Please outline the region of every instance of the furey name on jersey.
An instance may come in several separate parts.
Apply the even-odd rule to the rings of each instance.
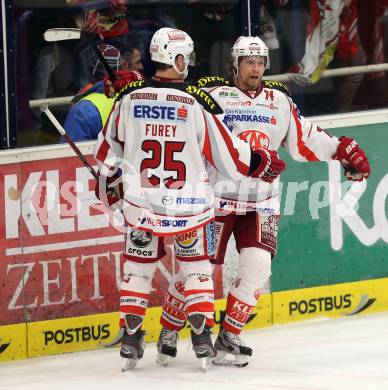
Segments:
[[[133,118],[144,121],[145,136],[175,138],[177,134],[178,122],[186,122],[188,114],[187,108],[185,104],[173,103],[170,105],[165,103],[161,104],[156,103],[152,104],[147,102],[138,103],[136,102],[133,106]],[[160,123],[162,122],[168,122],[166,123]]]

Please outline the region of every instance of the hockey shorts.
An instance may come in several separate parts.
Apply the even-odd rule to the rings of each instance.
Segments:
[[[177,260],[186,261],[192,261],[205,260],[214,257],[215,251],[215,241],[214,222],[211,222],[206,225],[199,228],[173,236],[173,241],[175,256]],[[152,233],[128,227],[126,235],[125,249],[124,258],[138,262],[147,263],[155,262],[166,255],[164,237],[152,235]]]
[[[261,215],[256,212],[249,212],[243,215],[231,214],[223,215],[216,213],[215,225],[216,245],[216,253],[213,264],[223,264],[227,246],[230,237],[233,232],[236,243],[236,248],[239,254],[242,248],[254,247],[258,247],[268,251],[272,254],[272,258],[276,254],[277,246],[277,238],[279,215]]]

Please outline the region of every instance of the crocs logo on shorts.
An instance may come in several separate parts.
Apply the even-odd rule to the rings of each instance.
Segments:
[[[148,246],[151,243],[152,239],[152,234],[149,232],[141,231],[137,230],[133,230],[130,234],[130,239],[133,244],[134,245],[139,248],[144,248]]]

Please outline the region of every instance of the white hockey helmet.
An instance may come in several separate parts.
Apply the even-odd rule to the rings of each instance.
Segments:
[[[270,68],[269,67],[269,57],[268,48],[264,42],[260,38],[256,36],[255,37],[249,36],[240,36],[235,42],[231,50],[231,54],[233,61],[233,66],[236,70],[238,67],[238,61],[239,57],[252,56],[256,56],[265,57],[266,61],[266,69]]]
[[[182,55],[184,58],[187,65],[193,66],[195,65],[194,44],[190,36],[182,30],[164,27],[158,30],[152,37],[149,50],[150,50],[151,60],[157,62],[173,66],[175,69],[175,60],[178,55]]]

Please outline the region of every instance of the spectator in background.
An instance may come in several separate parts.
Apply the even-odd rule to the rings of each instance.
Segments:
[[[127,53],[127,57],[123,59],[127,61],[128,61],[128,69],[130,70],[137,71],[141,71],[143,70],[143,66],[141,54],[139,50],[139,49],[132,47]]]
[[[291,81],[301,86],[308,86],[319,81],[323,72],[336,57],[340,67],[356,66],[365,64],[365,54],[360,42],[358,30],[358,17],[357,0],[309,0],[309,17],[305,47],[305,54],[300,61],[289,69],[289,77]],[[349,109],[363,79],[363,74],[349,75],[342,79],[338,87],[337,102],[339,111],[345,111]]]
[[[141,54],[138,48],[126,45],[121,48],[111,44],[100,44],[99,47],[107,61],[113,71],[122,70],[137,71],[139,72],[143,70],[143,66]],[[101,81],[106,72],[106,71],[93,50],[92,55],[94,59],[91,64],[89,59],[88,73],[87,71],[88,77],[87,78],[89,82],[79,90],[77,96],[85,93],[99,81]],[[77,101],[79,100],[76,96],[72,101]],[[115,54],[114,50],[118,50]]]
[[[388,0],[372,0],[368,1],[356,0],[359,14],[358,27],[361,44],[365,52],[366,58],[366,64],[379,64],[387,62],[388,54],[387,18],[388,14]],[[368,108],[386,106],[388,102],[388,78],[386,72],[373,72],[375,73],[366,74],[363,81],[360,92],[357,97],[357,108]]]
[[[83,141],[96,139],[98,134],[102,129],[108,117],[114,102],[114,98],[109,98],[104,95],[104,84],[102,80],[105,74],[105,70],[99,60],[95,58],[92,64],[92,72],[93,82],[82,89],[80,93],[73,98],[74,103],[67,116],[64,126],[66,133],[70,136],[73,141]],[[99,48],[107,62],[115,72],[122,71],[142,70],[142,64],[139,50],[135,48],[131,48],[122,55],[118,49],[111,45],[100,44]],[[65,141],[61,138],[61,142]]]

